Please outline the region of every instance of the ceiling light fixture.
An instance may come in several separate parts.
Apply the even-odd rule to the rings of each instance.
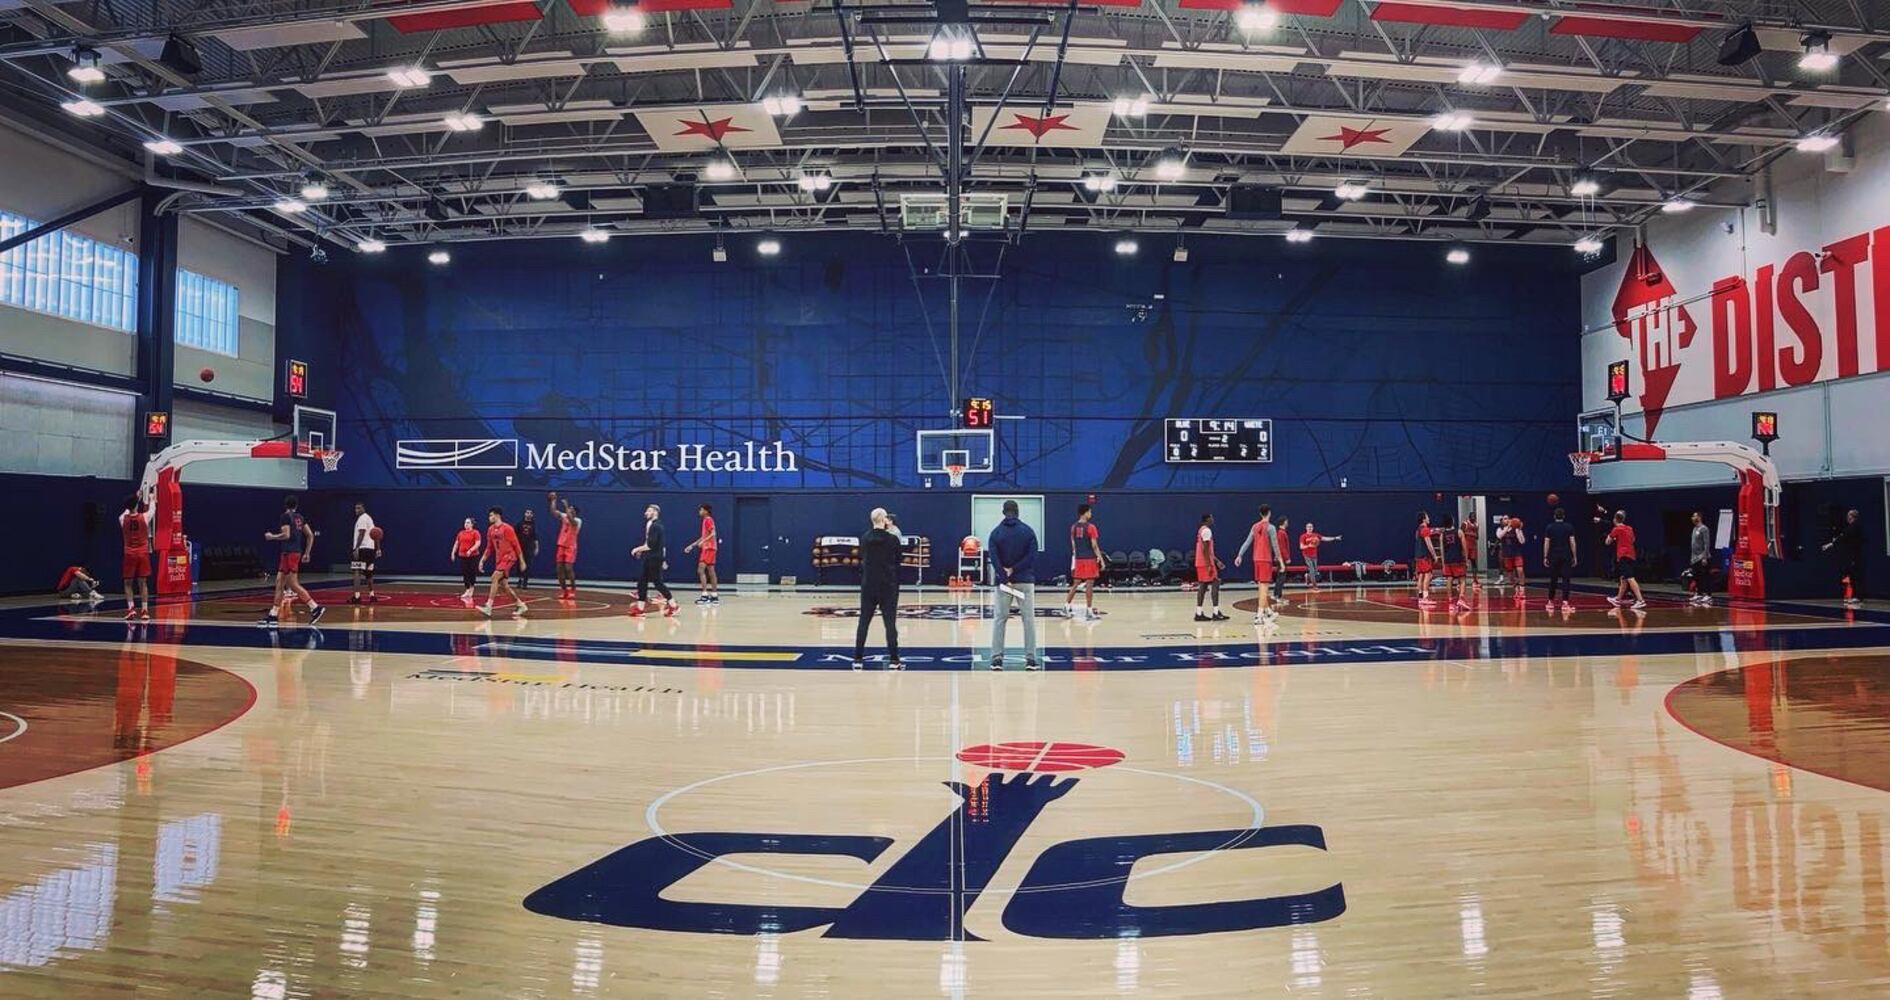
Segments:
[[[1691,211],[1697,203],[1685,195],[1675,195],[1665,200],[1661,207],[1661,211],[1666,214],[1677,214]]]
[[[1585,256],[1599,255],[1604,249],[1604,242],[1598,237],[1590,235],[1579,239],[1573,244],[1573,248],[1576,252]]]
[[[330,187],[319,178],[311,177],[302,184],[299,190],[300,198],[307,202],[322,201],[330,196]]]
[[[709,161],[705,167],[704,174],[708,179],[718,181],[725,181],[733,179],[737,173],[736,167],[730,160],[718,157]]]
[[[543,179],[528,181],[523,190],[528,198],[539,201],[547,201],[557,198],[562,190],[556,183]]]
[[[1459,84],[1472,85],[1487,85],[1495,82],[1503,73],[1502,67],[1478,62],[1474,62],[1465,66],[1460,72],[1457,79]]]
[[[1085,175],[1082,180],[1083,187],[1088,191],[1095,192],[1106,192],[1115,190],[1117,186],[1117,179],[1112,173]]]
[[[1814,133],[1801,138],[1796,142],[1795,147],[1798,151],[1812,153],[1825,152],[1838,146],[1840,141],[1837,136],[1824,133]]]
[[[1133,256],[1139,251],[1139,245],[1133,237],[1121,237],[1116,242],[1114,246],[1115,253],[1122,256]]]
[[[386,72],[386,77],[398,88],[412,88],[425,87],[430,83],[431,75],[428,71],[419,66],[405,66],[391,69]]]
[[[756,251],[763,256],[776,256],[780,254],[782,246],[778,239],[771,238],[764,238],[756,244]]]
[[[182,145],[168,138],[160,138],[155,140],[147,141],[143,143],[144,148],[156,155],[165,156],[174,156],[182,153],[184,149]]]
[[[1269,32],[1278,25],[1279,17],[1278,13],[1264,3],[1252,3],[1241,5],[1235,16],[1236,25],[1242,31],[1249,34]]]
[[[1470,252],[1462,246],[1453,246],[1447,252],[1445,256],[1446,261],[1453,265],[1464,265],[1470,261]]]
[[[1151,98],[1150,94],[1143,94],[1137,97],[1117,97],[1113,103],[1113,114],[1119,117],[1143,117],[1148,114]]]
[[[1173,181],[1181,179],[1185,172],[1187,154],[1181,150],[1171,148],[1162,152],[1154,166],[1155,173],[1160,179]]]
[[[78,98],[60,103],[63,110],[75,116],[84,118],[99,117],[106,113],[104,106],[85,98]]]
[[[805,192],[821,192],[829,190],[833,184],[832,176],[824,173],[802,173],[797,180],[798,188]]]
[[[1369,191],[1368,184],[1364,182],[1344,181],[1335,186],[1334,191],[1335,196],[1345,201],[1357,201],[1363,199]]]
[[[1289,243],[1308,243],[1314,238],[1314,232],[1310,229],[1297,227],[1286,231],[1285,238]]]
[[[438,266],[442,266],[448,264],[452,260],[450,252],[444,249],[434,249],[428,253],[427,259],[429,263]]]
[[[1588,171],[1577,171],[1569,188],[1569,194],[1579,198],[1591,198],[1596,196],[1600,193],[1601,187],[1599,179],[1596,175]]]
[[[106,75],[100,64],[99,52],[86,46],[79,46],[74,49],[71,56],[73,63],[67,71],[68,77],[75,82],[84,85],[101,83],[105,81]]]
[[[357,244],[357,250],[362,253],[369,254],[377,254],[385,252],[387,246],[384,241],[372,237],[360,240]]]
[[[764,111],[768,114],[774,116],[789,117],[801,112],[803,105],[801,98],[795,95],[778,95],[764,98],[763,102]]]
[[[1466,130],[1471,127],[1474,122],[1473,117],[1466,112],[1458,111],[1448,111],[1434,116],[1431,120],[1431,124],[1434,129],[1447,132],[1458,132]]]
[[[582,241],[589,244],[600,244],[609,241],[611,234],[607,231],[593,226],[589,226],[579,232],[579,236]]]
[[[933,37],[928,48],[928,58],[937,62],[970,60],[974,54],[974,43],[970,36],[941,32]]]
[[[298,199],[289,197],[284,197],[277,200],[273,206],[275,210],[284,214],[298,214],[304,212],[308,207],[307,203]]]
[[[442,119],[442,123],[450,130],[456,132],[476,132],[484,127],[484,120],[477,114],[470,112],[453,112],[445,115]]]
[[[606,10],[602,17],[602,22],[606,31],[615,35],[637,35],[647,28],[647,19],[643,12],[634,6],[618,6]]]
[[[1840,57],[1829,49],[1831,36],[1826,31],[1809,32],[1800,38],[1804,51],[1797,64],[1800,69],[1815,72],[1827,72],[1836,68]]]

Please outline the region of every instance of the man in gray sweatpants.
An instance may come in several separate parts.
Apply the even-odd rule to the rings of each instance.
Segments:
[[[1027,670],[1041,670],[1041,660],[1037,643],[1034,602],[1034,562],[1040,547],[1033,529],[1018,518],[1019,508],[1017,502],[1006,500],[1002,506],[1003,518],[990,534],[986,550],[995,570],[994,615],[989,656],[991,670],[1002,670],[1008,618],[1014,602],[1018,607],[1022,620],[1025,650],[1025,666]]]
[[[1711,558],[1712,554],[1711,531],[1703,522],[1702,514],[1695,512],[1691,518],[1692,525],[1690,537],[1690,572],[1694,585],[1694,592],[1689,602],[1697,606],[1706,606],[1712,603],[1710,592],[1712,576]]]

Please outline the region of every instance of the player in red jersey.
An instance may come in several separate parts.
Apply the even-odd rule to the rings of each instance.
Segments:
[[[504,521],[502,508],[495,506],[488,510],[487,545],[480,557],[480,568],[483,573],[486,558],[491,557],[494,567],[490,580],[487,602],[477,609],[486,618],[492,617],[494,602],[501,586],[515,603],[513,614],[515,618],[525,617],[527,608],[526,603],[513,587],[510,577],[519,560],[522,550],[514,527]]]
[[[1071,580],[1066,599],[1066,618],[1094,618],[1093,602],[1094,588],[1105,563],[1099,544],[1099,532],[1093,521],[1093,508],[1089,503],[1078,504],[1076,522],[1071,526],[1069,534],[1072,547]],[[1081,616],[1077,613],[1074,601],[1079,588],[1085,591],[1085,606]]]
[[[1618,509],[1613,516],[1613,526],[1605,538],[1604,543],[1613,546],[1615,558],[1615,570],[1619,581],[1616,595],[1608,600],[1617,607],[1625,606],[1635,610],[1642,610],[1647,606],[1637,579],[1635,563],[1637,558],[1634,529],[1626,524],[1626,512]],[[1631,591],[1634,597],[1630,603],[1625,596]]]
[[[1272,605],[1272,585],[1276,572],[1284,570],[1284,556],[1279,543],[1279,533],[1271,522],[1271,509],[1269,504],[1261,504],[1258,509],[1259,519],[1252,526],[1235,558],[1234,565],[1238,568],[1250,547],[1254,552],[1253,571],[1259,594],[1259,606],[1254,621],[1256,626],[1277,626],[1277,614]]]
[[[710,504],[704,503],[699,506],[700,526],[698,538],[684,547],[685,555],[692,550],[699,550],[697,576],[702,592],[695,602],[699,605],[719,605],[718,583],[716,569],[718,538]]]
[[[151,619],[148,577],[151,573],[150,549],[154,511],[146,508],[145,496],[134,494],[127,498],[119,520],[123,544],[122,576],[127,603],[126,620]]]
[[[1214,519],[1212,513],[1203,513],[1197,532],[1195,551],[1195,564],[1197,580],[1197,607],[1193,619],[1198,622],[1213,621],[1225,621],[1229,618],[1220,609],[1220,571],[1224,564],[1216,557],[1212,527]],[[1202,605],[1212,590],[1212,615],[1204,614]]]
[[[1416,581],[1418,608],[1428,608],[1436,606],[1429,596],[1434,569],[1441,559],[1428,512],[1419,512],[1415,540],[1415,548],[1413,560],[1413,570]]]
[[[1497,537],[1499,555],[1501,562],[1499,580],[1506,586],[1513,585],[1516,589],[1515,599],[1519,604],[1525,600],[1526,578],[1523,553],[1526,539],[1521,518],[1509,515],[1498,530]]]
[[[299,572],[302,565],[310,559],[315,538],[314,533],[298,510],[299,502],[296,496],[291,495],[284,498],[284,508],[277,531],[265,534],[265,539],[280,543],[275,591],[268,612],[257,624],[262,627],[274,628],[279,626],[280,618],[292,610],[294,598],[301,598],[309,607],[309,625],[315,625],[326,611],[300,583]]]
[[[1319,575],[1319,547],[1322,543],[1342,540],[1342,536],[1324,536],[1316,531],[1313,523],[1307,521],[1303,532],[1299,538],[1299,548],[1306,568],[1308,589],[1313,592],[1318,591]]]
[[[1464,549],[1467,573],[1464,594],[1467,599],[1470,590],[1480,591],[1482,587],[1482,575],[1477,570],[1480,548],[1480,527],[1475,516],[1459,519],[1458,528]]]
[[[551,511],[561,521],[556,541],[555,562],[555,572],[559,585],[561,599],[572,600],[576,598],[575,560],[577,556],[579,535],[582,525],[578,507],[567,500],[560,501],[555,491],[548,493],[548,500]]]
[[[1470,588],[1467,577],[1466,550],[1466,537],[1459,525],[1447,523],[1441,531],[1433,533],[1433,539],[1441,539],[1442,564],[1446,585],[1446,598],[1453,609],[1466,612],[1472,609],[1469,603]]]

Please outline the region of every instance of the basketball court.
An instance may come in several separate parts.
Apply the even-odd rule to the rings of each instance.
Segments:
[[[1881,2],[1581,10],[1523,1],[1117,0],[793,4],[768,0],[424,0],[158,6],[0,2],[0,502],[11,540],[0,581],[0,996],[325,998],[1868,997],[1890,990],[1890,608],[1870,582],[1890,575],[1890,193],[1890,8]]]

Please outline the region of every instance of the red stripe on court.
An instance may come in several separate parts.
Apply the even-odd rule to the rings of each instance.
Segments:
[[[994,744],[981,744],[962,749],[956,754],[957,760],[980,767],[1036,773],[1054,773],[1105,767],[1121,762],[1126,757],[1120,750],[1098,745],[1068,742],[1024,741],[1010,741]]]

